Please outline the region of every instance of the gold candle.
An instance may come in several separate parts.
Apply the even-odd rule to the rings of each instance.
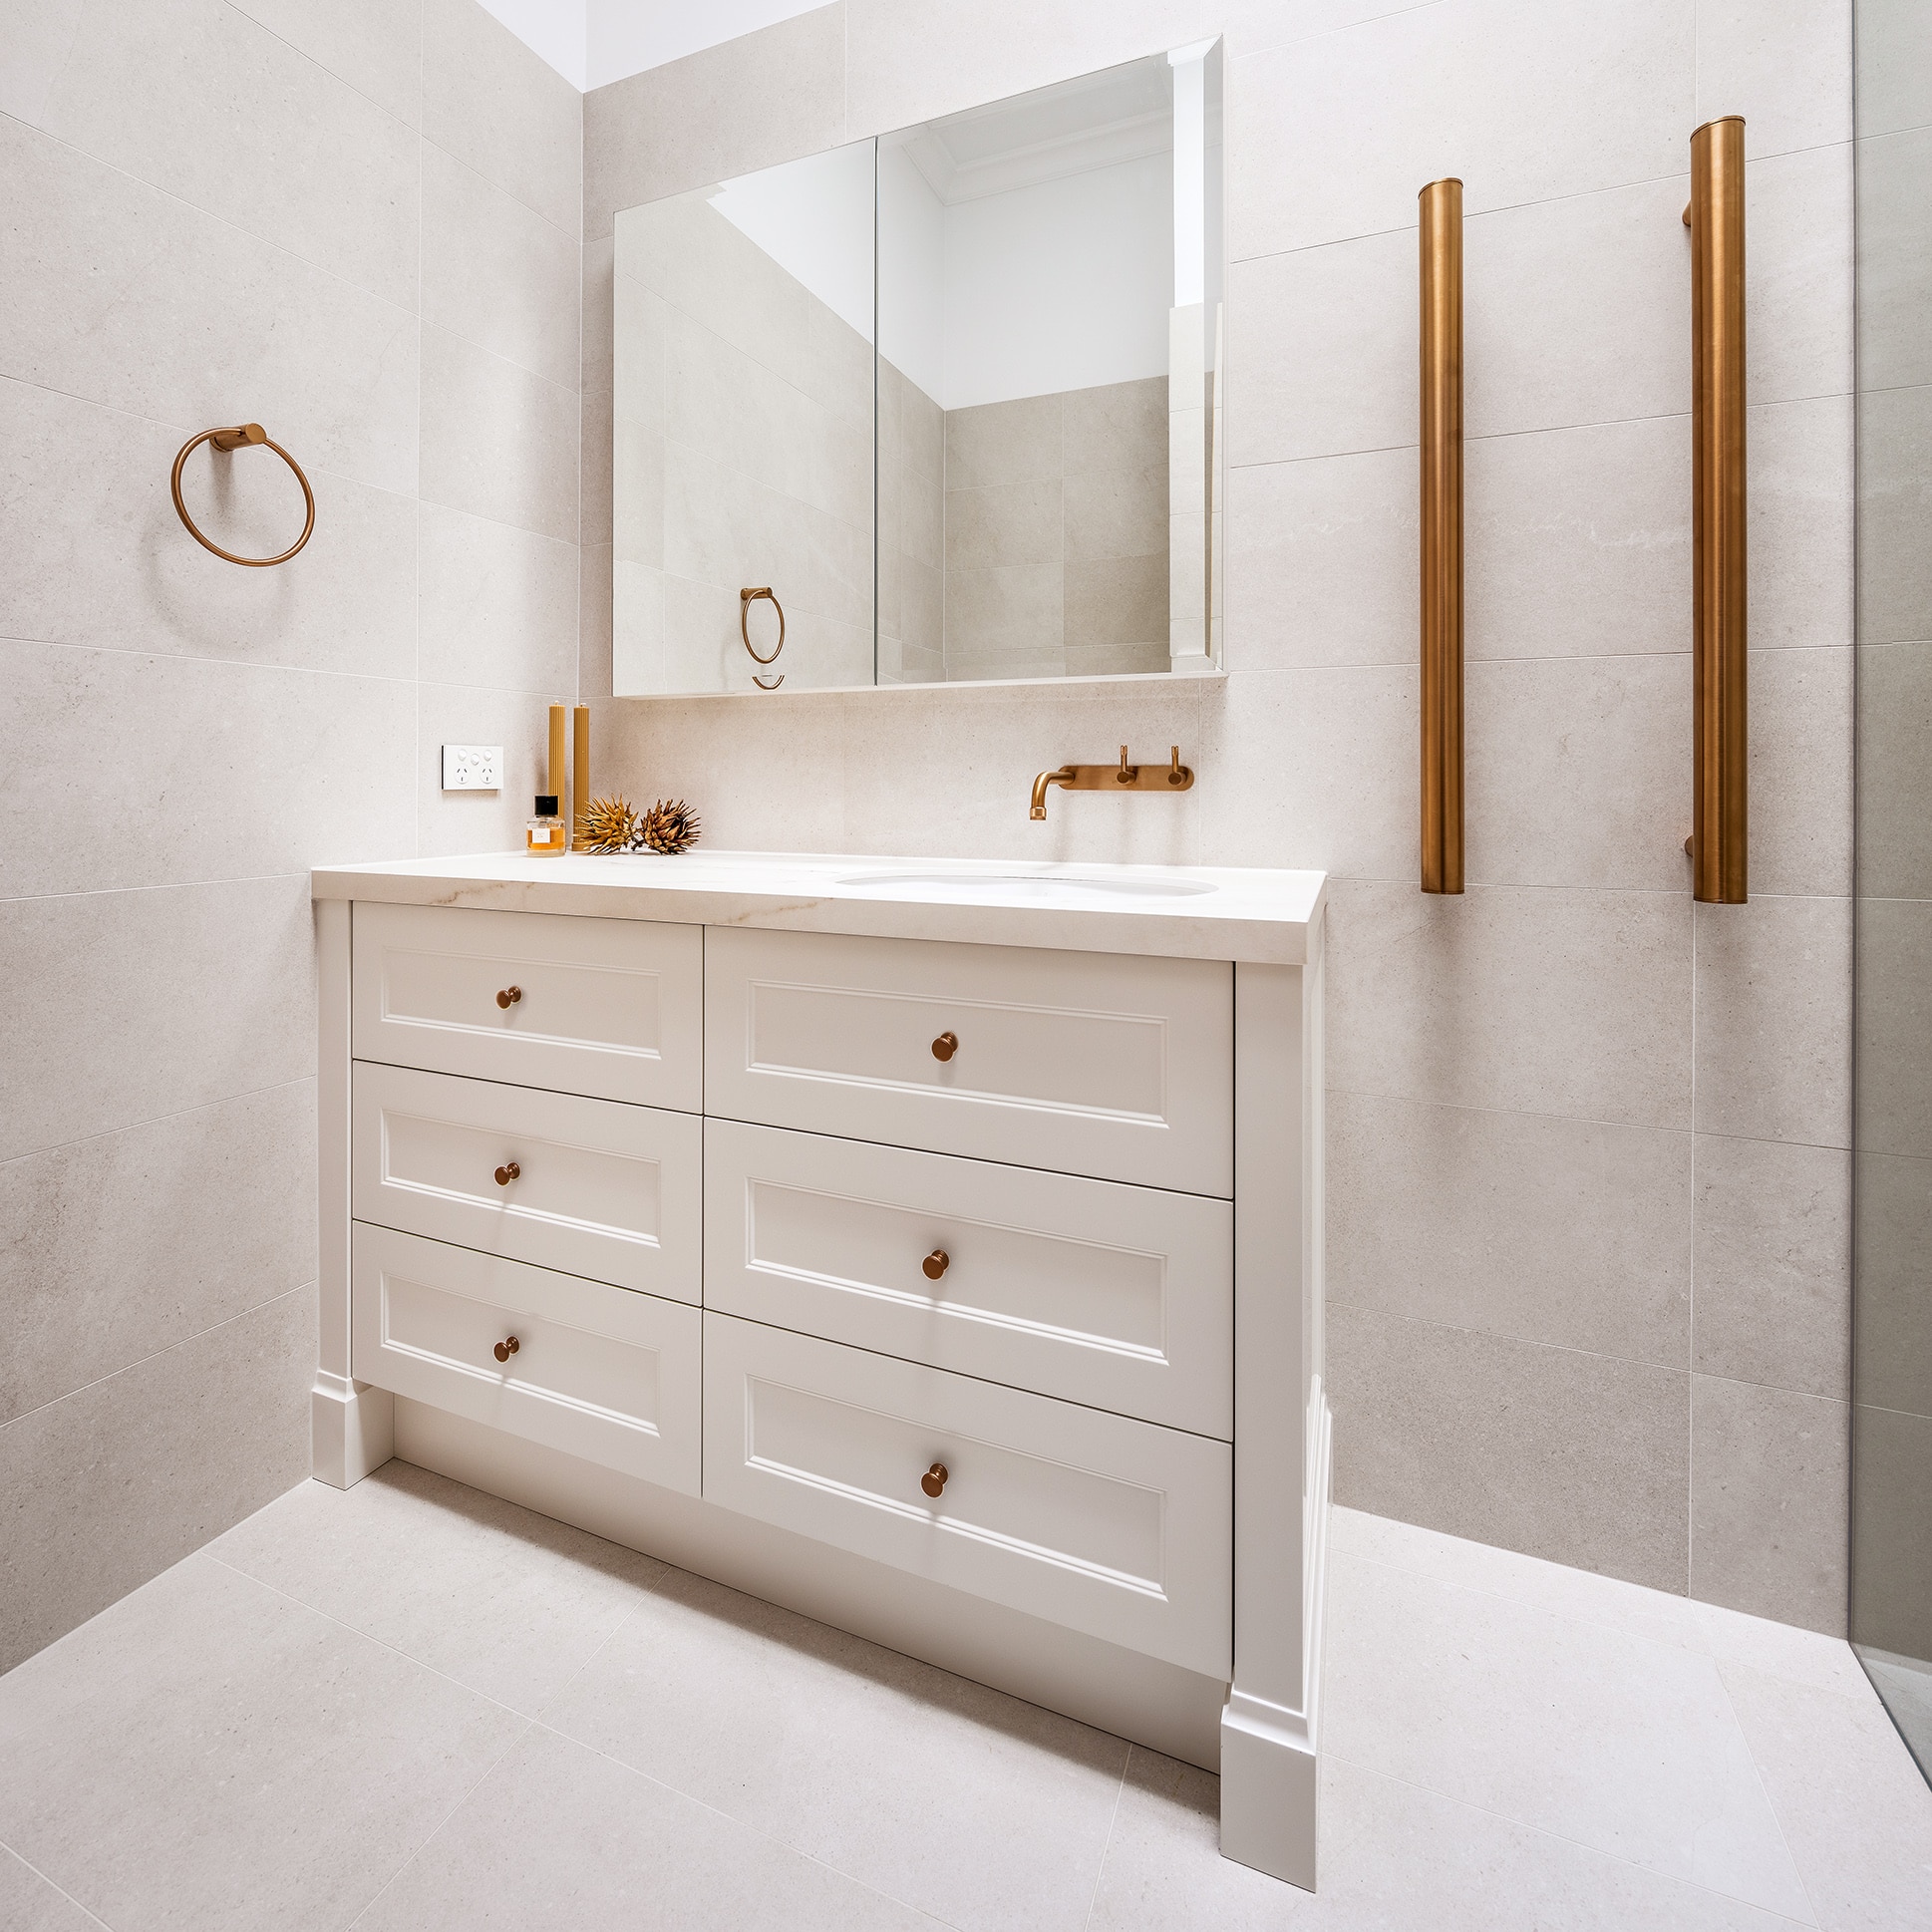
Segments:
[[[583,830],[583,816],[591,802],[590,775],[590,713],[587,706],[579,705],[573,710],[573,755],[571,780],[570,820],[573,830],[573,843],[585,837]]]
[[[566,785],[566,706],[552,703],[548,709],[548,753],[545,792],[558,798],[558,812],[566,818],[564,796]]]

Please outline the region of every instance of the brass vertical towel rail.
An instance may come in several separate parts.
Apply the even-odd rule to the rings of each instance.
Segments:
[[[1683,216],[1693,235],[1693,303],[1694,806],[1690,839],[1696,901],[1735,904],[1748,901],[1748,780],[1746,516],[1745,190],[1744,121],[1728,116],[1700,127],[1691,138],[1691,200]]]
[[[1454,177],[1426,184],[1419,194],[1420,271],[1421,610],[1421,886],[1425,893],[1459,894],[1463,891],[1463,736],[1462,182]]]

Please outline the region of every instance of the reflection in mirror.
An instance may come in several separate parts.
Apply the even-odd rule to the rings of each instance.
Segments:
[[[629,695],[1210,670],[1218,662],[1221,304],[1219,43],[1204,43],[639,208],[618,216],[615,289],[615,691]]]

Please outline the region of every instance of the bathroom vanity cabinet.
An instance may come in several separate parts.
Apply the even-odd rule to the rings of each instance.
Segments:
[[[316,873],[321,1000],[321,1355],[314,1397],[315,1474],[346,1487],[394,1453],[1221,1772],[1225,1854],[1306,1886],[1314,1883],[1317,1710],[1330,1426],[1321,1384],[1321,874],[973,864],[710,854],[685,858],[448,859]]]

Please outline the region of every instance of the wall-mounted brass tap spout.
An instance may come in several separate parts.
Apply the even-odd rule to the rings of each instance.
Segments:
[[[1046,792],[1051,785],[1073,790],[1185,791],[1193,786],[1194,772],[1180,763],[1178,745],[1171,747],[1169,767],[1135,765],[1128,762],[1127,747],[1123,745],[1118,765],[1069,765],[1038,775],[1033,785],[1030,817],[1035,820],[1046,819]]]

